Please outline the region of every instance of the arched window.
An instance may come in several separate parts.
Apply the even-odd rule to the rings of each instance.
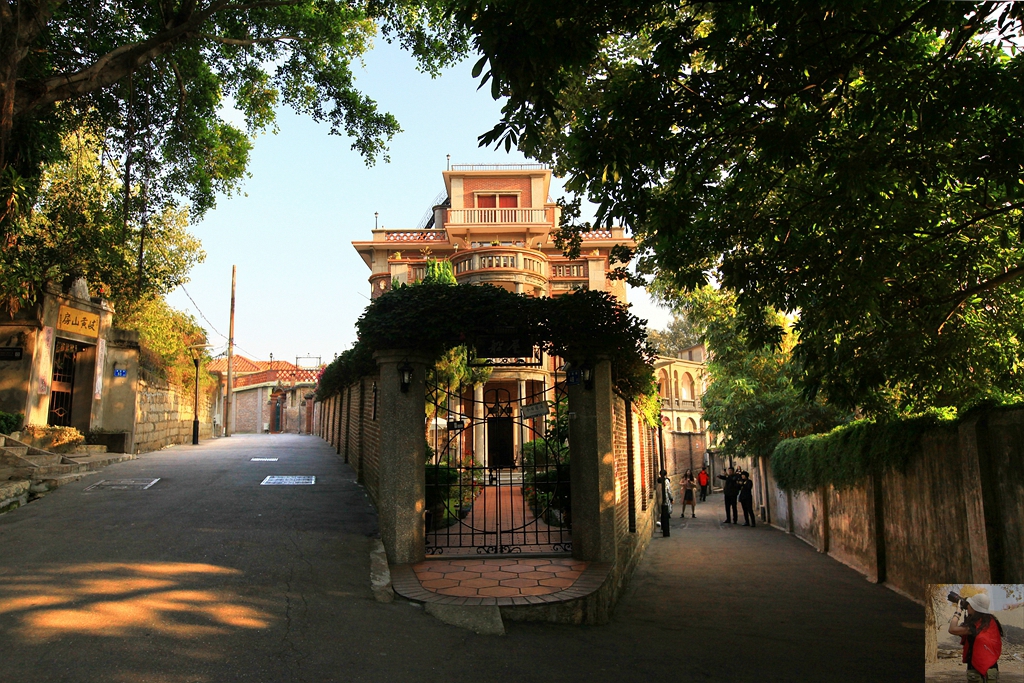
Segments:
[[[677,417],[676,420],[676,431],[682,431],[681,422],[681,418]]]
[[[673,396],[676,398],[680,398],[679,389],[679,381],[678,372],[676,371],[673,373],[674,377],[674,392]]]
[[[696,422],[692,418],[688,418],[686,422],[686,432],[694,433],[698,431]]]
[[[667,391],[669,390],[668,383],[668,376],[665,370],[661,370],[659,374],[659,380],[658,378],[659,388],[659,395],[662,397],[667,397]]]
[[[684,391],[685,393],[684,398],[687,400],[695,400],[695,383],[693,377],[688,373],[684,373]]]

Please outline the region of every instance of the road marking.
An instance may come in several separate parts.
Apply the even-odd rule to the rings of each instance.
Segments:
[[[315,484],[315,476],[284,476],[272,475],[266,477],[261,483],[261,485],[311,485]]]

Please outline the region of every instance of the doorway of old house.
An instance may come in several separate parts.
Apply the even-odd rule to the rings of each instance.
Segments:
[[[285,427],[286,414],[285,410],[286,406],[287,396],[284,391],[278,390],[271,395],[270,402],[270,433],[280,433],[284,431]]]
[[[76,427],[81,431],[87,431],[89,426],[95,355],[95,346],[65,339],[59,338],[55,341],[51,375],[49,404],[47,420],[47,425]]]
[[[572,545],[566,382],[563,374],[556,372],[544,379],[487,383],[482,391],[469,385],[427,384],[426,543],[427,555],[539,553],[570,553]]]

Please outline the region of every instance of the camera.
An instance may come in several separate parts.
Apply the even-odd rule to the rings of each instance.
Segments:
[[[950,591],[947,596],[947,600],[956,605],[961,609],[965,610],[968,606],[968,602],[964,599],[956,592]]]

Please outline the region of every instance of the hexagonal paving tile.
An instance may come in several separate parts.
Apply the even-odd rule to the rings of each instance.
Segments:
[[[493,597],[511,597],[520,595],[520,589],[508,587],[496,586],[489,588],[482,588],[478,591],[480,596]]]
[[[533,579],[517,578],[515,579],[502,580],[499,585],[510,587],[521,588],[537,586],[539,581]]]
[[[460,582],[460,585],[476,588],[480,588],[495,587],[499,585],[497,580],[483,578],[474,579]]]
[[[572,586],[574,582],[573,580],[556,578],[549,578],[539,580],[540,585],[561,588],[567,588]]]

